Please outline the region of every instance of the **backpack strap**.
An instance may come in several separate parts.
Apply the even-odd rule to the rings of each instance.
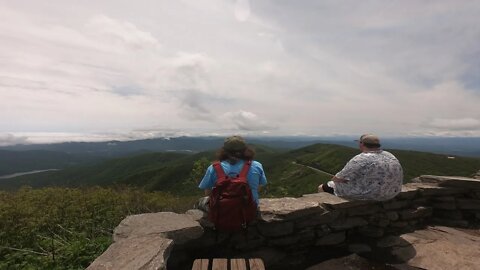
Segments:
[[[217,175],[217,179],[221,179],[224,180],[228,178],[225,173],[221,165],[220,161],[216,161],[212,164],[214,168]]]
[[[251,166],[252,162],[251,160],[247,160],[244,165],[239,175],[239,177],[244,177],[245,179]]]

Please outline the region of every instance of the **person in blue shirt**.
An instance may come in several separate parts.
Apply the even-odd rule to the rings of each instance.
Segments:
[[[258,194],[262,186],[267,185],[267,180],[261,163],[253,160],[255,155],[254,150],[246,144],[245,140],[240,136],[232,136],[225,139],[223,147],[217,152],[217,159],[221,161],[221,165],[226,175],[233,176],[239,174],[245,162],[251,159],[252,163],[247,175],[247,180],[251,190],[253,197],[258,207],[259,200],[259,196]],[[208,203],[208,197],[217,180],[217,174],[211,164],[207,169],[205,175],[199,184],[199,188],[204,190],[207,197],[201,199],[199,203],[198,208],[205,210],[209,208],[205,205]]]

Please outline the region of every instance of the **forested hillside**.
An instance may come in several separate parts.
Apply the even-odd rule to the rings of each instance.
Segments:
[[[18,177],[0,181],[0,188],[9,189],[14,189],[24,185],[35,187],[54,186],[63,186],[68,187],[126,185],[142,188],[149,191],[163,191],[178,195],[198,195],[197,183],[203,175],[205,169],[214,158],[214,151],[208,151],[195,154],[167,153],[150,153],[122,158],[113,159],[91,166],[80,166],[59,171],[54,171]],[[330,174],[334,174],[343,168],[348,160],[359,153],[358,149],[338,145],[324,144],[315,144],[303,148],[287,151],[260,145],[255,145],[257,152],[256,159],[263,163],[269,183],[268,187],[263,192],[265,196],[299,196],[306,193],[315,192],[317,186],[331,178],[328,174],[323,174],[302,165],[310,166],[324,171]],[[431,174],[469,176],[480,168],[480,158],[457,157],[451,160],[444,155],[402,150],[390,150],[398,158],[403,165],[406,182],[422,174]]]
[[[101,160],[100,158],[96,157],[68,154],[63,152],[59,152],[43,150],[16,151],[0,150],[0,176],[10,174],[35,170],[52,169],[60,169],[78,165],[93,163]]]
[[[0,192],[0,269],[83,269],[108,247],[111,242],[111,232],[125,216],[138,213],[162,211],[172,211],[181,212],[192,207],[194,202],[204,193],[196,187],[207,167],[214,158],[214,151],[195,153],[149,153],[113,159],[95,165],[66,168],[60,171],[54,171],[0,180],[0,188],[12,190]],[[301,196],[303,194],[316,192],[318,185],[329,180],[333,174],[340,170],[350,158],[359,153],[357,149],[343,146],[327,144],[317,144],[290,151],[255,144],[257,154],[256,159],[263,163],[269,184],[261,191],[261,197]],[[422,174],[452,175],[469,176],[480,169],[480,159],[458,157],[450,159],[443,155],[411,151],[390,150],[398,157],[404,168],[406,181]],[[32,186],[18,189],[22,185]]]

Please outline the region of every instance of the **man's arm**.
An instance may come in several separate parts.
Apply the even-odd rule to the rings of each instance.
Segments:
[[[350,180],[348,180],[334,176],[333,176],[331,180],[338,183],[345,183],[349,181]]]

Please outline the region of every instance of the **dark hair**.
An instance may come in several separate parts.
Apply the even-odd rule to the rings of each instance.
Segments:
[[[255,155],[255,151],[252,147],[248,146],[242,151],[232,152],[226,151],[223,147],[218,150],[216,155],[218,160],[221,161],[228,160],[232,163],[236,163],[235,162],[240,159],[243,160],[253,160]]]

